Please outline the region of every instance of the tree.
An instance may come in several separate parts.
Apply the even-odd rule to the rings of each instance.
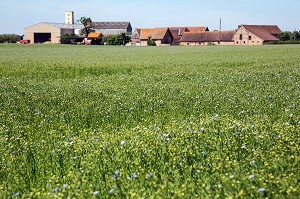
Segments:
[[[292,33],[288,31],[287,31],[280,33],[279,37],[280,41],[288,41],[292,39]]]
[[[127,35],[125,34],[127,33],[121,33],[119,37],[120,37],[122,41],[122,45],[124,46],[128,43],[130,42],[131,38]]]
[[[73,33],[71,34],[66,33],[68,34],[62,35],[60,40],[61,44],[74,44],[76,42],[76,38],[78,38],[78,36]]]
[[[293,33],[294,40],[296,40],[300,41],[300,31],[296,31],[296,29]]]
[[[1,34],[0,37],[0,43],[16,43],[18,41],[19,37],[18,35],[14,34]]]
[[[91,30],[92,26],[92,22],[91,18],[87,17],[82,17],[78,20],[76,20],[84,26],[85,34],[86,38],[87,37]]]

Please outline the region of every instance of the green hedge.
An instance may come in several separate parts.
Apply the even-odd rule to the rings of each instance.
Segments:
[[[300,44],[300,41],[294,40],[289,40],[287,41],[272,42],[267,42],[266,45],[271,45],[286,44]]]

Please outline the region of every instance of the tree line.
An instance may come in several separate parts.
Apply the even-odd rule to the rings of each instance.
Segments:
[[[0,34],[0,43],[17,43],[19,40],[19,35],[13,34]]]
[[[300,41],[300,31],[294,30],[296,31],[290,32],[292,31],[285,31],[281,33],[280,33],[279,37],[280,41],[280,43],[298,43],[299,45]]]

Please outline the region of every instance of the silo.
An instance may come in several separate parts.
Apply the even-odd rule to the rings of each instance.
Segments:
[[[65,24],[74,24],[74,12],[72,11],[66,11],[65,14]]]
[[[74,32],[74,34],[78,36],[82,35],[82,30],[80,29],[75,29]]]

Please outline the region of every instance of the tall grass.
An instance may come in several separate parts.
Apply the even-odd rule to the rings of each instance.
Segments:
[[[299,46],[221,47],[150,47],[144,48],[88,46],[37,45],[0,45],[0,196],[4,198],[93,198],[143,198],[266,198],[297,198],[299,194],[299,161],[299,128],[300,70]]]

